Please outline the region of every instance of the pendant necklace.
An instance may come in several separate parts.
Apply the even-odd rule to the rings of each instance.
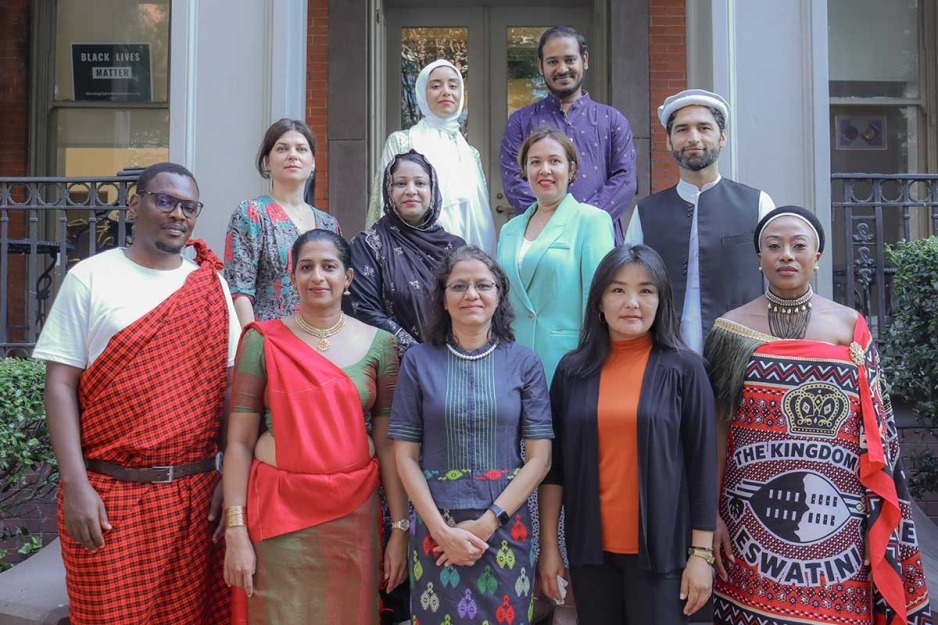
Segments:
[[[768,301],[768,324],[772,335],[784,339],[800,339],[804,338],[810,319],[812,307],[811,300],[814,294],[810,283],[806,292],[802,295],[793,299],[785,299],[773,293],[767,288],[764,295]]]
[[[346,320],[346,315],[342,313],[336,324],[329,328],[325,329],[319,329],[307,323],[299,312],[294,317],[298,327],[304,332],[320,339],[315,346],[318,351],[325,352],[331,348],[331,344],[328,339],[338,333],[344,325]]]

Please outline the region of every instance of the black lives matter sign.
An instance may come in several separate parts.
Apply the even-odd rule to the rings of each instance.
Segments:
[[[152,83],[150,49],[149,44],[84,44],[72,43],[72,61],[74,92],[74,100],[133,102],[148,102],[152,100]]]

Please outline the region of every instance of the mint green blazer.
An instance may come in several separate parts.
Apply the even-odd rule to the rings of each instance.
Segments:
[[[509,299],[517,316],[513,327],[517,342],[534,350],[542,358],[549,386],[560,357],[577,346],[588,294],[592,279],[599,262],[614,246],[613,224],[608,213],[591,205],[581,203],[568,193],[538,237],[530,245],[519,267],[518,260],[523,236],[529,220],[536,210],[536,203],[501,227],[497,250],[497,261],[506,273],[510,283]]]

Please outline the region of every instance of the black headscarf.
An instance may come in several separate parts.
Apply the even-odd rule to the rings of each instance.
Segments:
[[[805,208],[793,205],[776,207],[766,214],[759,222],[754,230],[753,243],[757,254],[761,252],[761,236],[762,232],[766,226],[777,218],[788,215],[798,217],[810,224],[817,236],[818,252],[823,253],[825,246],[825,234],[823,226],[815,214],[811,211]]]
[[[424,311],[433,282],[433,273],[443,257],[451,250],[466,245],[463,239],[447,232],[437,223],[442,207],[442,201],[436,171],[424,156],[413,149],[406,153],[396,155],[385,169],[383,189],[383,216],[373,227],[380,241],[380,249],[384,298],[391,306],[390,315],[401,327],[419,341],[425,317]],[[391,204],[392,172],[403,159],[418,163],[429,174],[431,191],[430,205],[421,223],[414,227],[403,220]]]

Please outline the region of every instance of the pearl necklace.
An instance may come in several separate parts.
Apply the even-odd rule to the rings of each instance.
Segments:
[[[315,346],[317,350],[323,352],[327,351],[331,348],[331,344],[328,339],[338,333],[344,325],[346,320],[346,316],[343,312],[335,325],[326,329],[320,329],[313,326],[306,322],[302,315],[298,313],[294,317],[298,327],[304,332],[320,339]]]
[[[479,360],[489,355],[495,350],[499,343],[500,342],[496,339],[492,345],[488,349],[481,353],[473,355],[464,354],[458,351],[448,342],[446,344],[447,348],[453,355],[462,360],[473,361]]]

